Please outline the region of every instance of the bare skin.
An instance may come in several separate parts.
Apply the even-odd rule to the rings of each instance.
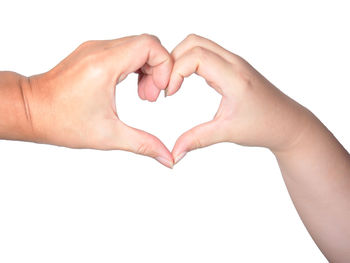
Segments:
[[[71,54],[49,72],[28,78],[12,72],[0,72],[0,138],[6,139],[30,141],[52,144],[74,148],[91,148],[105,150],[120,149],[152,157],[168,167],[172,167],[173,163],[172,155],[160,140],[154,136],[145,132],[128,126],[119,120],[115,103],[115,86],[129,74],[135,72],[139,72],[139,96],[150,101],[155,101],[161,90],[165,89],[168,83],[173,63],[172,58],[156,37],[148,35],[139,35],[114,40],[94,41],[89,41],[82,44]]]
[[[187,152],[219,142],[231,142],[243,145],[266,147],[274,153],[291,197],[300,216],[314,240],[330,262],[350,262],[350,155],[325,126],[307,109],[288,97],[275,87],[242,58],[224,49],[212,41],[195,35],[190,35],[169,54],[154,36],[142,35],[107,41],[89,41],[78,47],[75,51],[49,72],[28,78],[12,72],[0,72],[0,138],[5,139],[31,141],[58,145],[75,148],[114,149],[125,150],[152,157],[168,167],[179,161]],[[171,153],[158,138],[145,132],[128,126],[119,120],[114,98],[115,86],[133,71],[139,73],[139,97],[155,102],[161,90],[166,88],[166,95],[173,95],[180,88],[184,78],[196,73],[204,78],[210,86],[222,95],[222,100],[215,118],[188,131],[179,137]]]
[[[173,50],[174,66],[166,95],[172,95],[179,89],[184,78],[196,73],[204,78],[210,86],[222,95],[222,100],[216,115],[212,121],[200,125],[186,132],[179,137],[172,151],[176,163],[189,151],[220,142],[231,142],[243,145],[265,147],[271,150],[276,157],[289,192],[296,208],[301,218],[317,245],[330,262],[344,263],[350,261],[350,158],[349,154],[326,127],[307,109],[288,97],[275,87],[242,58],[224,49],[210,40],[194,35],[190,35]]]

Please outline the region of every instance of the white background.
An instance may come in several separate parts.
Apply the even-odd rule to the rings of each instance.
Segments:
[[[75,150],[59,147],[22,142],[0,141],[0,262],[281,262],[326,262],[304,227],[293,206],[273,155],[267,149],[243,147],[226,143],[191,152],[172,170],[165,168],[152,159],[120,151]],[[91,39],[109,39],[147,32],[158,36],[169,51],[189,33],[196,33],[209,38],[245,58],[281,90],[313,111],[329,128],[349,151],[350,147],[349,102],[350,74],[349,9],[344,1],[184,1],[55,1],[0,1],[0,70],[9,70],[28,75],[44,72],[52,68],[82,42]],[[164,100],[162,95],[156,103],[143,102],[137,96],[135,74],[117,87],[116,97],[118,114],[128,124],[155,134],[171,149],[179,135],[189,128],[213,117],[221,97],[196,76],[187,79],[179,93]]]

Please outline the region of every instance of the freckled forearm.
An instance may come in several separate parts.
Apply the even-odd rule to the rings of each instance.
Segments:
[[[0,72],[0,139],[17,140],[27,140],[34,141],[34,136],[31,119],[30,104],[27,100],[26,94],[30,87],[29,79],[28,78],[13,72]]]

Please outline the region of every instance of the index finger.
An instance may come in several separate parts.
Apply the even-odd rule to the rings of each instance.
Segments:
[[[213,41],[209,39],[199,36],[195,34],[189,34],[183,41],[177,45],[171,53],[172,57],[176,60],[187,52],[187,51],[192,49],[197,46],[200,47],[204,48],[214,53],[215,53],[228,61],[232,63],[238,56],[227,50]]]
[[[119,75],[127,76],[127,75],[140,69],[144,66],[147,65],[148,70],[152,76],[153,82],[158,89],[165,89],[169,81],[170,76],[173,64],[173,61],[169,53],[161,44],[158,38],[154,36],[146,34],[141,35],[128,38],[124,41],[117,41],[115,46],[110,47],[114,55],[114,59],[118,62],[120,69]]]
[[[167,90],[167,95],[171,95],[175,93],[180,87],[185,77],[187,77],[194,73],[198,74],[206,80],[209,85],[222,95],[224,95],[223,88],[230,87],[230,77],[232,74],[232,65],[227,61],[220,56],[213,52],[201,47],[197,46],[189,50],[175,61],[169,84]]]

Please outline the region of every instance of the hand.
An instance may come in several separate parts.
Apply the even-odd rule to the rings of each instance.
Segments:
[[[118,117],[115,102],[115,86],[132,72],[139,73],[138,93],[141,98],[155,102],[161,90],[166,88],[172,70],[173,62],[168,52],[162,46],[157,38],[149,35],[139,35],[114,40],[98,41],[89,41],[82,44],[71,54],[53,69],[46,73],[28,78],[28,85],[22,85],[26,103],[27,115],[31,122],[35,141],[76,148],[90,148],[107,150],[116,149],[124,150],[153,157],[166,166],[172,167],[173,163],[172,155],[160,140],[154,136],[143,131],[127,126]]]
[[[172,95],[179,89],[184,79],[194,73],[203,77],[212,88],[223,96],[218,110],[213,120],[202,124],[186,132],[179,137],[172,152],[176,164],[188,151],[222,142],[234,142],[242,145],[267,147],[274,151],[282,151],[292,146],[305,126],[309,113],[306,109],[282,93],[244,60],[238,56],[226,50],[210,40],[194,35],[190,35],[173,50],[172,55],[175,62],[167,90],[167,95]]]

